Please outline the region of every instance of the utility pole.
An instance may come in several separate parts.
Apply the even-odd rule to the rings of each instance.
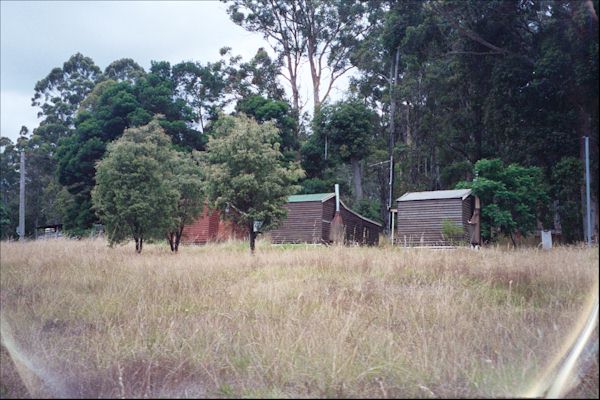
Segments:
[[[387,206],[388,212],[388,219],[387,221],[389,229],[389,233],[393,236],[393,229],[392,231],[393,223],[392,209],[393,199],[392,200],[393,192],[393,154],[391,154],[390,159],[376,163],[369,164],[369,167],[377,166],[389,163],[389,168],[390,168],[389,172],[388,191],[388,202]]]
[[[592,240],[591,212],[590,205],[591,201],[590,196],[590,178],[589,145],[589,136],[584,137],[585,143],[585,163],[586,185],[586,237],[588,246],[591,246]]]
[[[390,168],[389,179],[388,212],[387,230],[393,235],[392,227],[393,221],[392,213],[393,195],[393,174],[394,168],[393,157],[393,153],[395,142],[396,120],[396,111],[397,105],[396,94],[395,92],[398,79],[400,59],[400,45],[396,49],[394,61],[390,63],[389,89],[390,101],[390,115],[388,141],[389,169]]]
[[[25,234],[25,173],[26,175],[25,166],[25,154],[24,150],[21,150],[20,157],[20,185],[19,208],[19,241],[24,240]]]

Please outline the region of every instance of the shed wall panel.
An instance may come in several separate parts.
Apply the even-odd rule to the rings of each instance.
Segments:
[[[442,234],[443,221],[447,219],[464,228],[464,217],[462,201],[459,197],[458,199],[444,199],[426,200],[404,201],[398,202],[397,226],[396,241],[402,245],[448,245]]]
[[[378,244],[379,240],[380,227],[366,220],[351,212],[341,204],[340,209],[345,232],[345,239],[347,243],[350,243],[374,245]]]
[[[288,203],[284,206],[287,210],[287,216],[277,228],[270,230],[271,240],[274,243],[322,243],[322,203],[319,201],[311,201],[309,202],[302,202]]]

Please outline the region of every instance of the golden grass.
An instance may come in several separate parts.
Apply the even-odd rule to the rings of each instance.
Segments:
[[[511,397],[524,393],[558,349],[577,318],[592,284],[598,280],[598,248],[559,247],[548,251],[533,249],[506,251],[496,248],[443,250],[300,246],[274,246],[259,241],[255,256],[251,256],[246,243],[235,242],[201,247],[184,247],[174,256],[163,244],[149,245],[140,256],[135,254],[132,246],[109,248],[103,240],[64,240],[1,244],[0,300],[2,320],[2,396],[25,396],[8,359],[8,349],[31,396],[86,397]],[[598,397],[597,360],[595,362],[595,384],[587,385],[583,396]]]

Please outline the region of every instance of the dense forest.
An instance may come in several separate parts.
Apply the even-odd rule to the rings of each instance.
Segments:
[[[304,172],[298,193],[331,192],[338,182],[347,202],[360,213],[389,225],[388,208],[405,191],[451,189],[473,181],[484,172],[506,168],[517,183],[536,175],[532,185],[544,193],[534,218],[549,229],[559,220],[567,243],[583,239],[583,136],[590,136],[593,203],[598,204],[598,0],[447,0],[401,1],[300,0],[293,2],[265,0],[237,0],[226,2],[231,20],[246,29],[264,36],[273,49],[259,49],[249,61],[235,55],[235,49],[222,48],[218,62],[153,62],[147,71],[131,58],[115,60],[102,71],[90,58],[78,52],[36,83],[31,104],[39,110],[40,125],[31,132],[24,126],[16,143],[2,136],[0,221],[3,238],[14,237],[18,221],[20,150],[27,156],[26,233],[33,236],[36,226],[62,222],[66,231],[83,236],[99,221],[91,199],[96,180],[96,164],[102,159],[110,143],[120,138],[125,130],[147,125],[159,114],[158,122],[179,153],[205,152],[210,137],[217,135],[229,114],[243,113],[259,123],[275,121],[284,163],[299,162]],[[351,82],[343,98],[332,100],[332,88],[346,75]],[[310,99],[302,98],[300,85],[310,88]],[[303,68],[309,68],[310,82],[301,82]],[[493,239],[487,229],[483,236]],[[201,60],[202,55],[188,55]]]

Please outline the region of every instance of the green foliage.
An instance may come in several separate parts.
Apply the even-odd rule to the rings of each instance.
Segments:
[[[173,166],[178,162],[176,152],[170,148],[170,141],[156,119],[146,126],[126,129],[122,137],[108,146],[106,157],[98,163],[96,179],[97,183],[92,192],[93,205],[100,219],[105,225],[105,230],[110,244],[122,242],[132,237],[136,242],[136,251],[141,252],[144,239],[162,238],[174,224],[177,204],[180,196],[176,186],[173,182]]]
[[[105,69],[99,80],[111,80],[119,82],[123,81],[127,81],[131,83],[135,83],[139,79],[145,76],[146,74],[145,70],[131,58],[124,58],[111,62]]]
[[[2,207],[2,227],[1,238],[5,239],[15,235],[15,230],[18,225],[19,191],[19,168],[20,157],[18,149],[10,139],[5,137],[0,137],[0,207]]]
[[[360,162],[369,155],[374,138],[377,122],[376,114],[363,103],[355,98],[324,106],[320,109],[313,122],[314,128],[313,139],[303,147],[303,164],[309,168],[312,174],[317,173],[322,179],[325,169],[315,171],[316,166],[325,166],[342,162],[351,164],[354,187],[354,198],[358,201],[362,200],[363,196],[362,184],[363,174]],[[325,143],[327,143],[327,160],[319,160],[324,154]]]
[[[354,205],[353,209],[360,214],[365,217],[375,221],[381,223],[383,222],[381,218],[380,210],[381,206],[380,202],[377,200],[373,200],[365,198],[358,202]]]
[[[481,235],[486,240],[494,240],[491,230],[496,230],[512,238],[514,233],[518,231],[525,236],[532,233],[536,228],[538,219],[547,224],[549,204],[548,190],[544,182],[541,169],[537,167],[525,167],[515,164],[506,165],[499,159],[482,159],[475,164],[474,169],[476,178],[470,182],[462,181],[455,188],[471,188],[474,194],[479,197],[482,203],[481,220]]]
[[[0,239],[5,239],[11,236],[13,232],[11,224],[10,213],[8,209],[8,206],[3,203],[5,202],[0,202]]]
[[[464,231],[463,227],[457,224],[453,221],[449,219],[443,219],[442,222],[442,234],[445,240],[449,242],[452,246],[458,243],[465,238],[463,238]]]
[[[324,175],[331,163],[331,158],[325,159],[324,155],[325,143],[325,139],[322,135],[316,134],[312,134],[302,146],[300,151],[301,155],[301,160],[302,166],[306,173],[306,176],[310,179],[323,179]]]
[[[246,227],[250,234],[252,251],[254,237],[252,229],[253,221],[262,221],[262,230],[276,225],[286,214],[284,207],[289,195],[296,193],[299,187],[294,184],[303,176],[303,172],[297,163],[284,164],[279,144],[279,132],[271,121],[260,125],[253,119],[242,114],[238,116],[222,116],[220,124],[215,128],[214,137],[211,137],[204,155],[208,198],[211,206],[220,209],[226,217],[233,219],[239,226]]]
[[[281,148],[284,153],[286,152],[293,157],[299,148],[297,137],[298,126],[297,122],[291,114],[291,109],[288,103],[284,101],[268,99],[258,95],[254,95],[243,99],[237,103],[236,111],[244,113],[255,118],[257,122],[261,123],[273,120],[276,126],[279,131]]]
[[[205,127],[208,122],[217,118],[219,109],[224,105],[223,94],[227,86],[227,74],[223,65],[224,63],[222,61],[215,63],[207,63],[205,66],[200,63],[188,62],[182,62],[173,66],[172,71],[172,79],[174,83],[175,92],[177,97],[185,102],[191,109],[194,122],[200,126],[200,130],[204,132]]]
[[[320,114],[316,120],[315,125],[315,130],[317,135],[328,138],[329,149],[329,153],[332,158],[337,158],[344,162],[348,162],[354,159],[364,159],[368,154],[370,143],[373,139],[376,123],[376,114],[357,99],[350,99],[345,101],[341,101],[334,104],[325,106],[320,110]]]
[[[259,48],[253,58],[246,62],[242,62],[241,56],[231,56],[231,52],[231,48],[225,47],[221,49],[221,55],[231,57],[227,61],[221,60],[219,64],[225,73],[227,81],[227,89],[238,97],[242,99],[254,96],[260,96],[279,101],[284,101],[285,95],[285,91],[277,79],[281,74],[281,58],[272,60],[263,48]],[[298,117],[295,111],[294,116]]]
[[[193,119],[192,109],[181,99],[176,99],[175,93],[176,85],[172,80],[170,63],[154,62],[148,74],[135,73],[140,71],[132,67],[121,73],[112,71],[119,76],[131,72],[135,74],[135,79],[124,79],[120,82],[106,80],[99,83],[85,100],[75,122],[76,129],[72,135],[62,139],[56,153],[58,177],[60,183],[65,186],[74,197],[66,214],[65,229],[89,229],[96,220],[91,208],[90,193],[95,184],[95,163],[103,157],[108,143],[120,137],[125,129],[148,124],[154,114],[161,114],[160,125],[176,147],[183,150],[203,149],[206,140],[204,135],[189,126]]]
[[[598,147],[598,21],[590,7],[591,2],[551,0],[543,3],[543,13],[539,2],[486,1],[467,0],[463,1],[411,1],[370,3],[368,18],[372,25],[368,35],[353,53],[352,62],[362,71],[351,80],[351,88],[354,93],[380,109],[388,128],[395,123],[391,138],[396,144],[395,160],[401,165],[394,186],[408,189],[433,190],[453,187],[458,181],[472,179],[471,168],[479,159],[497,157],[507,164],[514,163],[543,168],[546,185],[561,157],[578,157],[580,135],[591,135],[592,148],[592,193],[598,193]],[[597,1],[594,6],[598,14]]]
[[[53,153],[53,146],[36,133],[30,135],[26,127],[22,127],[17,144],[13,144],[9,139],[3,138],[3,150],[0,154],[0,188],[2,195],[1,201],[5,205],[11,225],[5,229],[10,236],[18,224],[20,165],[20,154],[23,149],[25,153],[25,231],[28,236],[34,236],[36,226],[60,222],[62,210],[56,200],[56,195],[60,191],[60,187],[53,173],[56,163]]]
[[[35,93],[32,99],[32,106],[39,106],[42,110],[38,113],[38,117],[44,117],[43,123],[57,123],[69,127],[73,122],[74,116],[81,102],[92,90],[101,72],[90,57],[77,53],[68,59],[61,68],[55,68],[43,79],[37,82],[35,86]]]
[[[202,171],[199,165],[198,155],[194,156],[187,153],[177,152],[173,161],[173,184],[179,195],[172,223],[167,233],[168,240],[172,251],[177,251],[184,227],[186,225],[193,223],[203,211],[206,199],[203,181]]]
[[[298,194],[303,194],[324,193],[331,192],[335,185],[335,181],[331,179],[330,180],[326,180],[318,178],[310,178],[304,179],[301,183],[301,188]]]

